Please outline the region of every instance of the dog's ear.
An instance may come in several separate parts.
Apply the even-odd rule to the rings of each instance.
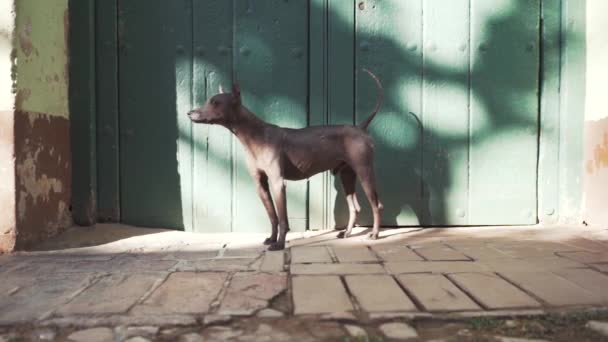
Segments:
[[[241,99],[241,92],[239,84],[236,82],[234,82],[232,88],[232,95],[234,100],[238,103],[240,103]]]

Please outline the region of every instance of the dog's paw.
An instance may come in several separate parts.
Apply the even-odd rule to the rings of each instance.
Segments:
[[[284,244],[277,243],[273,243],[268,247],[268,251],[277,251],[284,250],[285,246]]]
[[[344,239],[349,238],[352,234],[352,233],[345,231],[340,231],[342,232],[338,233],[337,238]]]
[[[372,240],[377,240],[379,238],[379,234],[377,233],[372,233],[374,232],[368,234],[368,238]]]
[[[263,243],[265,245],[270,245],[277,242],[277,238],[276,238],[268,237],[270,238],[266,238]]]

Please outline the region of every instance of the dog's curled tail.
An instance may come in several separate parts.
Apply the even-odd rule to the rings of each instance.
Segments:
[[[362,129],[366,130],[379,111],[382,105],[384,96],[384,91],[381,83],[377,76],[367,69],[363,68],[362,70],[370,75],[375,82],[378,88],[378,95],[376,105],[374,110],[370,116],[358,126]]]

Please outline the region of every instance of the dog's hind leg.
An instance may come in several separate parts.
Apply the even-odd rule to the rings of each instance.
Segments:
[[[259,196],[265,208],[269,218],[271,225],[271,229],[272,229],[270,237],[265,240],[264,243],[265,245],[269,245],[277,242],[278,234],[278,219],[276,211],[271,198],[268,180],[267,176],[260,172],[256,172],[253,177],[256,184],[256,189]]]
[[[381,214],[383,207],[381,203],[378,198],[373,167],[371,163],[363,167],[358,168],[357,173],[363,189],[366,195],[372,209],[373,217],[373,227],[372,232],[368,235],[372,239],[378,239],[379,235],[379,229],[381,222]]]
[[[349,218],[347,226],[345,232],[339,234],[339,237],[348,238],[351,234],[357,217],[357,213],[360,209],[356,197],[356,175],[354,171],[351,167],[347,166],[341,169],[340,174],[341,181],[343,186],[349,210]]]

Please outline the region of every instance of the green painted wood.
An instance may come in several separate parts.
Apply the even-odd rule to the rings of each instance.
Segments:
[[[549,105],[539,108],[539,76],[551,71],[539,70],[541,32],[539,28],[540,0],[526,2],[511,0],[455,0],[448,3],[437,0],[313,0],[309,2],[283,1],[214,1],[182,0],[175,2],[119,0],[120,175],[123,222],[181,228],[194,231],[268,231],[268,219],[244,165],[241,145],[224,128],[190,124],[184,112],[216,93],[220,83],[227,89],[233,76],[241,83],[245,105],[267,121],[287,127],[302,127],[306,125],[359,123],[368,116],[376,100],[375,84],[359,70],[365,66],[380,76],[385,88],[385,105],[369,129],[376,142],[376,170],[380,197],[384,204],[383,225],[421,225],[512,224],[536,223],[537,215],[537,165],[539,141],[552,161],[538,165],[539,172],[551,173],[549,184],[560,182],[560,193],[576,184],[576,180],[566,184],[555,171],[555,163],[567,162],[554,156],[556,152],[574,156],[575,149],[554,145],[568,131],[550,132],[550,124],[560,122],[553,117],[539,123],[539,113],[554,112],[557,79],[543,84]],[[339,180],[325,173],[306,182],[288,183],[288,209],[292,230],[330,228],[346,224],[347,211]],[[372,223],[365,196],[359,191],[359,199],[364,208],[359,223]],[[546,198],[554,198],[555,189],[538,182],[539,192],[546,191]],[[550,68],[566,68],[554,60],[548,62]],[[575,110],[570,101],[558,105]],[[569,58],[571,66],[580,53]],[[545,202],[549,207],[558,202]]]
[[[536,200],[536,181],[538,132],[539,42],[539,30],[540,6],[539,1],[494,1],[472,0],[471,5],[471,92],[469,172],[469,206],[471,224],[532,224],[537,222]]]
[[[120,199],[119,142],[119,133],[118,82],[117,7],[117,1],[95,1],[95,23],[96,37],[95,41],[96,53],[95,59],[96,63],[96,95],[97,133],[97,178],[98,188],[97,195],[98,221],[103,221],[120,222]]]
[[[194,231],[201,232],[215,231],[220,232],[232,232],[232,211],[234,194],[233,151],[235,141],[231,133],[221,126],[193,125],[193,189]],[[233,1],[194,1],[193,42],[194,50],[193,107],[202,105],[207,98],[218,93],[220,84],[228,92],[232,83],[232,65],[231,50],[233,38]]]
[[[377,93],[375,85],[366,74],[360,73],[359,69],[365,67],[373,71],[381,80],[385,89],[385,102],[375,121],[371,124],[369,130],[376,143],[376,151],[375,166],[378,192],[384,207],[382,220],[384,226],[407,225],[416,225],[427,217],[428,207],[423,206],[423,177],[422,173],[423,157],[421,152],[422,130],[421,123],[425,115],[422,104],[422,41],[423,37],[422,24],[422,0],[392,0],[388,1],[370,0],[364,2],[364,6],[357,8],[356,33],[357,93],[356,104],[357,122],[361,122],[369,115],[375,104]],[[358,197],[363,209],[359,222],[366,225],[372,224],[371,213],[363,192],[359,190]],[[404,15],[409,19],[403,21]]]
[[[423,201],[421,207],[428,215],[422,218],[423,225],[465,225],[469,222],[468,211],[469,113],[470,98],[469,79],[470,54],[469,47],[470,27],[469,12],[470,0],[458,0],[446,2],[441,0],[425,0],[423,9],[424,37],[423,80],[422,101],[423,105],[422,172]]]
[[[238,0],[235,3],[235,48],[234,53],[235,77],[240,82],[244,104],[251,110],[266,121],[282,126],[295,128],[304,127],[308,124],[308,59],[308,2],[278,0],[258,2]],[[270,225],[264,208],[256,193],[254,185],[245,167],[242,146],[237,143],[236,150],[235,188],[238,192],[234,199],[235,212],[235,231],[259,231],[268,230]],[[307,228],[307,182],[287,182],[288,214],[292,231],[301,231]]]
[[[191,148],[191,126],[186,114],[191,104],[192,60],[192,9],[190,0],[163,1],[159,0],[119,0],[119,94],[121,143],[120,156],[121,184],[121,205],[122,221],[130,224],[191,230],[192,223]]]
[[[562,38],[561,73],[560,121],[559,146],[559,209],[560,221],[572,224],[581,222],[582,185],[583,169],[583,144],[586,72],[585,41],[585,35],[586,1],[562,0],[561,32]]]
[[[355,4],[355,0],[328,0],[328,24],[327,39],[328,43],[327,70],[328,83],[327,94],[327,124],[354,124],[355,96],[354,88],[355,76]],[[328,203],[331,207],[327,211],[329,228],[340,227],[345,227],[348,220],[348,209],[340,180],[336,177],[331,177],[327,175],[325,179],[328,196]]]
[[[328,103],[327,99],[328,79],[327,61],[328,51],[328,0],[311,0],[309,8],[309,120],[309,125],[327,125],[328,113]],[[309,178],[308,210],[309,214],[309,229],[314,230],[326,229],[330,228],[330,221],[333,221],[333,211],[330,202],[328,190],[332,184],[333,178],[328,171]]]
[[[561,50],[561,2],[555,1],[542,1],[542,36],[541,65],[540,113],[539,152],[538,183],[538,218],[541,223],[554,224],[559,220],[559,176],[561,168],[556,167],[559,163],[560,107],[560,86],[561,74],[560,70]]]
[[[69,100],[72,158],[72,211],[74,222],[80,225],[90,225],[96,222],[97,177],[96,173],[97,167],[95,134],[97,129],[95,117],[96,113],[95,81],[96,77],[95,66],[95,4],[93,0],[69,0],[69,19],[70,23],[69,36],[69,60]]]

